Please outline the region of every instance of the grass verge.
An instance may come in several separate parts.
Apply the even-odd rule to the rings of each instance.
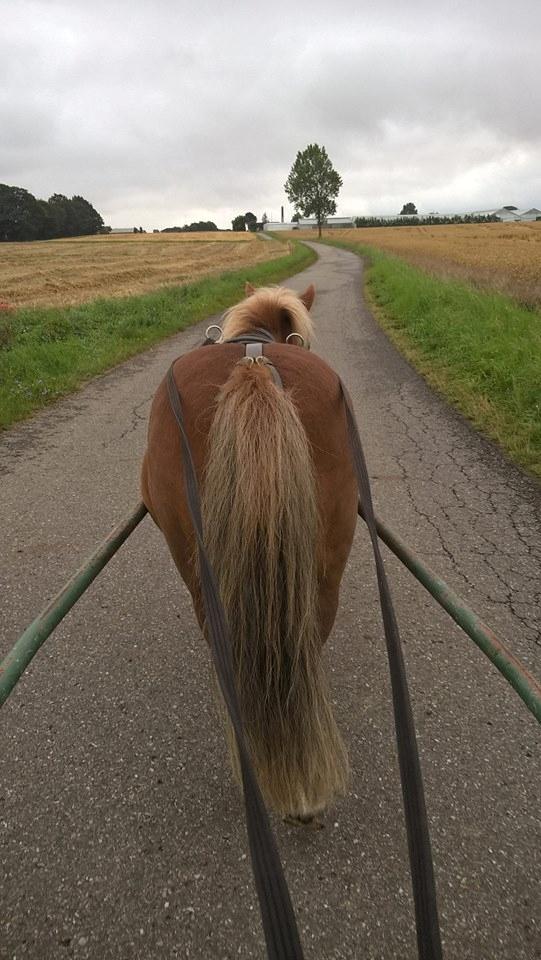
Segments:
[[[460,410],[476,427],[496,441],[510,457],[536,475],[541,477],[541,314],[536,310],[525,308],[506,296],[482,292],[464,283],[439,279],[407,264],[401,259],[363,245],[331,241],[331,244],[351,250],[367,259],[366,291],[378,321],[401,351],[428,381]]]
[[[0,313],[0,428],[5,428],[58,398],[73,391],[85,381],[169,336],[213,314],[220,312],[243,297],[245,280],[261,285],[275,283],[306,268],[318,257],[310,249],[296,242],[290,254],[258,265],[179,287],[166,287],[142,296],[113,299],[99,299],[76,307],[60,308],[24,308],[12,313]]]

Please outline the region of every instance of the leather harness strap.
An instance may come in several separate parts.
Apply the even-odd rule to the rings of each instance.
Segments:
[[[277,342],[271,333],[263,328],[254,328],[251,333],[244,333],[222,342],[229,343],[255,344],[272,343]]]
[[[179,393],[174,378],[172,363],[167,376],[167,389],[172,410],[180,431],[182,458],[187,505],[193,525],[198,551],[201,589],[209,643],[220,687],[235,733],[241,767],[248,836],[253,870],[259,901],[269,960],[303,960],[303,954],[292,905],[278,852],[265,807],[245,742],[242,722],[234,678],[230,635],[225,613],[219,594],[215,575],[207,555],[203,539],[202,519],[197,477],[187,435]]]
[[[388,582],[380,550],[367,467],[351,399],[343,381],[338,379],[345,407],[348,434],[363,512],[363,516],[369,531],[375,561],[391,681],[396,738],[402,789],[415,910],[419,960],[441,960],[442,952],[432,855],[422,776],[402,646]]]
[[[263,356],[263,344],[260,342],[246,342],[245,355],[247,357],[257,358]]]
[[[244,360],[247,359],[267,367],[277,387],[283,390],[283,382],[278,370],[272,362],[264,355],[263,348],[263,343],[250,341],[246,343],[245,354]],[[238,362],[244,362],[242,360]]]

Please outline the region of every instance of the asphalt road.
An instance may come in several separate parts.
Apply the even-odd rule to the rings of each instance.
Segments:
[[[199,637],[188,599],[159,534],[147,518],[42,649],[2,711],[1,803],[2,919],[0,957],[109,960],[263,957],[263,941],[247,851],[241,800],[230,777],[210,687],[207,653]],[[322,247],[320,261],[290,283],[298,289],[315,282],[316,350],[335,367],[351,390],[364,440],[378,513],[485,618],[537,675],[541,677],[541,642],[539,632],[541,490],[443,404],[387,342],[362,303],[360,261],[352,254]],[[530,960],[541,957],[541,730],[511,688],[390,554],[385,552],[405,647],[422,757],[437,876],[445,957],[460,960]],[[416,953],[409,877],[384,646],[367,535],[360,523],[328,652],[338,718],[351,754],[352,778],[349,794],[328,815],[325,829],[317,833],[274,823],[308,958],[414,958]],[[150,400],[171,359],[201,342],[203,324],[119,367],[0,439],[2,651],[6,651],[31,619],[139,497],[138,476]]]

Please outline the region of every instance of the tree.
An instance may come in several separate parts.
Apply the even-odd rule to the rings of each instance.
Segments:
[[[311,143],[304,151],[298,153],[285,185],[285,191],[290,201],[294,206],[304,217],[315,216],[318,224],[318,236],[321,237],[321,225],[328,216],[336,213],[336,204],[335,199],[338,195],[342,182],[340,175],[335,171],[324,147]]]
[[[244,216],[245,221],[247,229],[252,232],[255,232],[256,228],[257,221],[257,217],[251,212],[247,212]]]
[[[266,212],[264,212],[262,216],[261,222],[263,225],[267,223],[268,223],[268,217]]]
[[[414,203],[411,202],[404,204],[402,209],[399,216],[408,215],[417,215],[418,213],[417,209]]]
[[[61,194],[53,194],[47,202],[49,220],[52,225],[52,232],[50,236],[57,237],[80,236],[97,234],[103,226],[103,219],[90,202],[80,195],[75,195],[70,199]]]
[[[296,210],[291,219],[291,223],[292,222],[298,223],[300,219],[300,215],[298,211],[297,212]]]
[[[74,232],[73,235],[92,235],[98,233],[103,226],[103,219],[91,204],[86,199],[78,195],[74,195],[69,203],[69,214],[72,228]]]
[[[5,184],[0,184],[0,240],[19,241],[42,239],[46,234],[46,218],[44,209],[32,194],[20,187],[12,187]]]
[[[233,219],[232,223],[232,227],[233,231],[238,232],[244,232],[246,228],[246,223],[244,215],[238,215]]]
[[[55,221],[51,210],[48,201],[38,199],[37,201],[40,211],[41,229],[39,239],[51,239],[55,234]]]
[[[53,237],[58,238],[76,235],[72,228],[71,205],[69,200],[65,195],[59,194],[54,194],[48,200],[48,204],[53,225]]]
[[[28,241],[99,233],[103,227],[103,220],[91,204],[81,196],[75,196],[70,199],[61,194],[55,194],[46,201],[38,199],[22,188],[0,184],[0,241]]]

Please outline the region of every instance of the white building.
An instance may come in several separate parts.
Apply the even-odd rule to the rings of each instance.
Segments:
[[[298,224],[295,222],[268,221],[263,224],[263,231],[268,232],[276,232],[284,230],[292,230],[298,228]]]
[[[322,227],[326,229],[331,228],[348,228],[355,227],[355,223],[352,217],[329,217],[322,223]],[[307,219],[300,219],[298,223],[299,229],[317,229],[318,226],[316,218],[309,218]]]
[[[541,218],[541,211],[534,207],[527,210],[520,210],[516,208],[510,209],[507,207],[480,211],[476,211],[471,215],[478,216],[495,216],[503,222],[534,221]]]
[[[521,221],[530,221],[541,220],[541,211],[535,207],[525,211],[518,211],[518,216]]]

